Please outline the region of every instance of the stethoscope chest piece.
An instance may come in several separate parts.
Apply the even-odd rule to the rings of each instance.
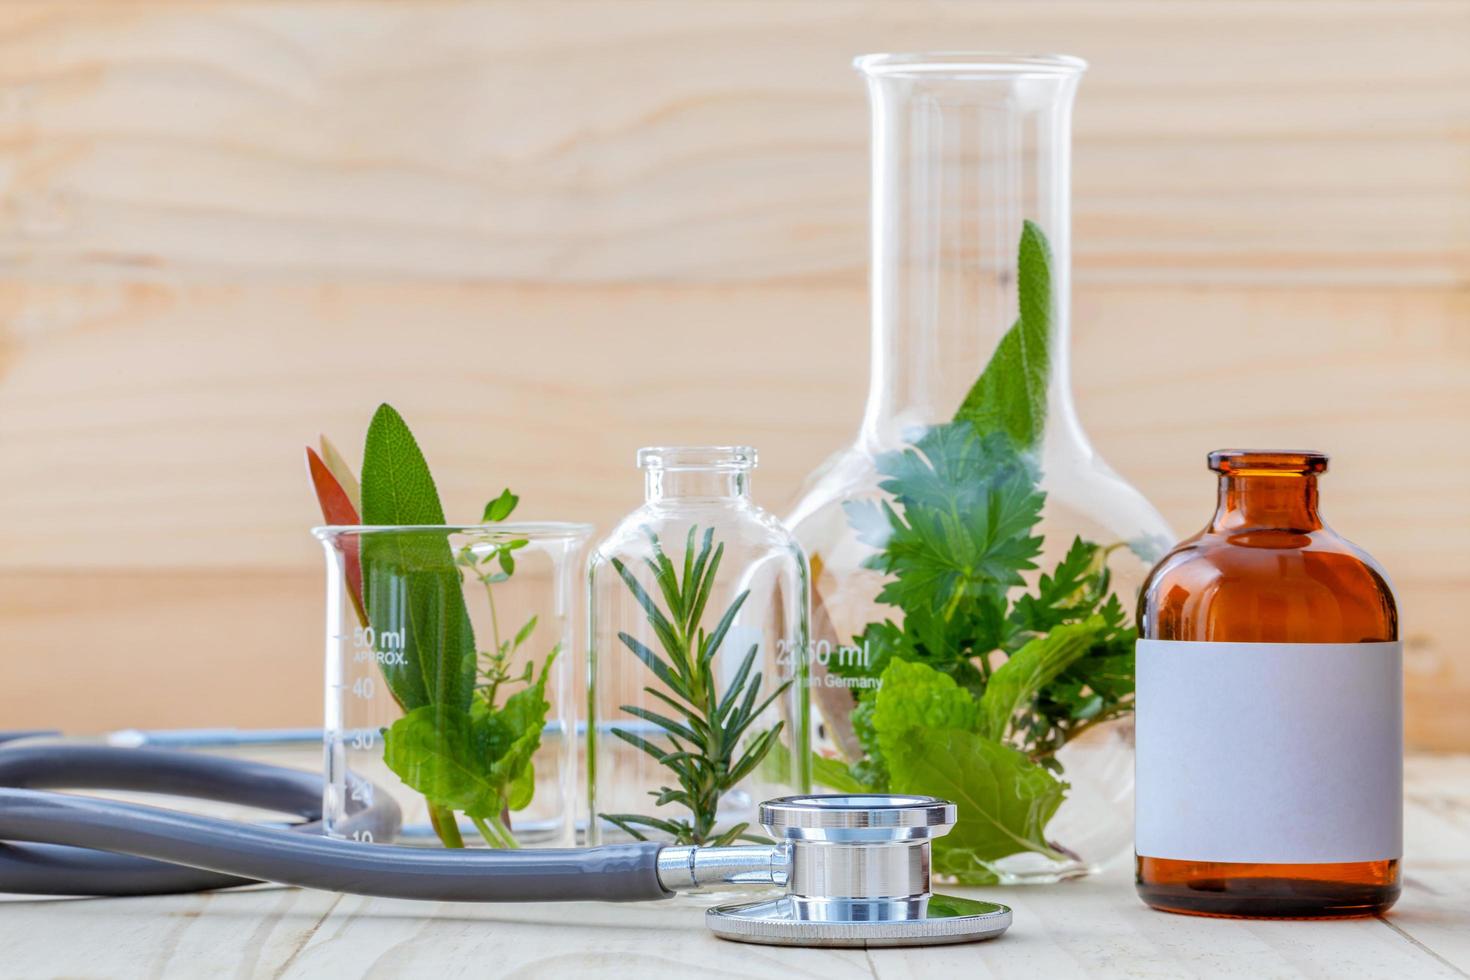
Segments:
[[[931,840],[948,832],[957,820],[954,804],[929,797],[875,794],[789,797],[766,802],[760,806],[760,822],[787,852],[788,893],[778,899],[712,908],[706,912],[706,925],[721,938],[757,944],[846,947],[933,945],[979,941],[1000,935],[1011,925],[1011,909],[999,904],[933,894],[930,890]]]

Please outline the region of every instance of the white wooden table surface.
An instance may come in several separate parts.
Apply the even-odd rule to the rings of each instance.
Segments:
[[[1014,977],[1043,980],[1077,977],[1470,977],[1470,756],[1412,758],[1408,764],[1404,896],[1386,918],[1319,922],[1236,921],[1167,915],[1150,911],[1135,898],[1127,865],[1121,864],[1092,880],[1043,887],[961,890],[1012,905],[1015,925],[997,942],[908,950],[785,949],[724,943],[703,931],[700,909],[676,902],[654,905],[467,906],[389,901],[270,887],[211,894],[133,899],[6,900],[0,906],[0,977],[513,977],[670,976],[803,978],[875,977]]]

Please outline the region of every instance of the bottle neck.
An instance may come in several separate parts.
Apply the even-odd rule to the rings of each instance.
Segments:
[[[1018,314],[1018,247],[1024,220],[1034,221],[1049,239],[1052,255],[1052,318],[1049,349],[1049,435],[1058,422],[1082,440],[1072,404],[1069,379],[1070,201],[1071,109],[1078,76],[898,74],[868,74],[872,134],[871,271],[872,358],[862,440],[872,446],[892,446],[912,427],[950,420]]]
[[[1219,479],[1217,509],[1211,522],[1210,530],[1216,532],[1231,532],[1260,528],[1306,531],[1320,530],[1324,525],[1318,511],[1318,487],[1316,474],[1272,474],[1261,475],[1222,474]]]
[[[750,491],[750,473],[748,469],[713,468],[709,469],[677,469],[647,468],[645,472],[645,501],[649,503],[679,499],[748,499]]]

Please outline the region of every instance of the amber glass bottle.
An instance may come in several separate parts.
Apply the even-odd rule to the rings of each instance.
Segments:
[[[1239,917],[1340,917],[1378,914],[1399,897],[1402,826],[1402,671],[1395,600],[1386,577],[1373,559],[1326,527],[1318,513],[1318,475],[1326,471],[1328,457],[1316,452],[1226,451],[1210,453],[1209,466],[1219,474],[1218,506],[1209,526],[1168,553],[1145,581],[1138,611],[1136,877],[1139,894],[1152,907],[1170,912]]]

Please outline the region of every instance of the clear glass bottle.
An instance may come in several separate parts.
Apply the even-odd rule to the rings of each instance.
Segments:
[[[1395,598],[1385,574],[1372,558],[1327,527],[1318,511],[1318,478],[1329,462],[1321,452],[1222,450],[1209,454],[1209,465],[1219,476],[1217,509],[1205,529],[1178,545],[1154,569],[1140,598],[1137,885],[1144,902],[1164,911],[1240,917],[1329,917],[1374,915],[1389,909],[1399,895],[1402,830],[1402,663]]]
[[[873,564],[882,541],[859,533],[852,517],[867,503],[894,502],[886,488],[895,451],[910,450],[991,385],[993,398],[980,414],[1022,421],[1002,426],[1018,434],[1023,464],[1037,474],[1045,503],[1032,533],[1043,541],[1021,577],[1028,588],[1055,569],[1077,539],[1097,546],[1092,557],[1111,575],[1104,585],[1129,611],[1147,570],[1175,539],[1156,509],[1099,458],[1084,434],[1072,401],[1069,376],[1070,146],[1072,100],[1085,63],[1071,57],[944,53],[865,56],[855,62],[868,87],[872,124],[871,370],[866,408],[855,441],[815,471],[787,519],[810,558],[813,581],[813,688],[826,752],[852,762],[866,755],[853,722],[854,692],[828,680],[833,658],[861,656],[867,624],[906,621],[905,612],[877,599],[893,576]],[[1109,724],[1092,724],[1047,760],[1070,785],[1065,801],[1046,826],[1051,853],[1028,851],[989,863],[1002,882],[1045,881],[1080,874],[1128,851],[1131,835],[1131,723],[1123,703]],[[1023,268],[1019,244],[1027,230],[1051,246],[1044,276],[1035,257]],[[1031,390],[1007,405],[1006,373]],[[974,511],[960,516],[973,525],[984,517]],[[1027,331],[1014,331],[1030,308]],[[997,649],[992,664],[1013,650]]]
[[[312,531],[324,546],[327,573],[324,826],[329,835],[339,834],[348,814],[380,792],[392,793],[404,815],[399,843],[497,846],[573,846],[577,791],[572,681],[579,626],[579,574],[590,524],[504,522],[477,526],[326,526]]]
[[[727,842],[744,834],[760,834],[754,808],[766,798],[808,791],[810,724],[806,661],[809,607],[808,571],[804,555],[784,525],[750,501],[750,474],[757,456],[749,447],[642,448],[636,458],[645,476],[645,502],[597,546],[589,562],[588,764],[589,844],[639,837],[694,843]]]

